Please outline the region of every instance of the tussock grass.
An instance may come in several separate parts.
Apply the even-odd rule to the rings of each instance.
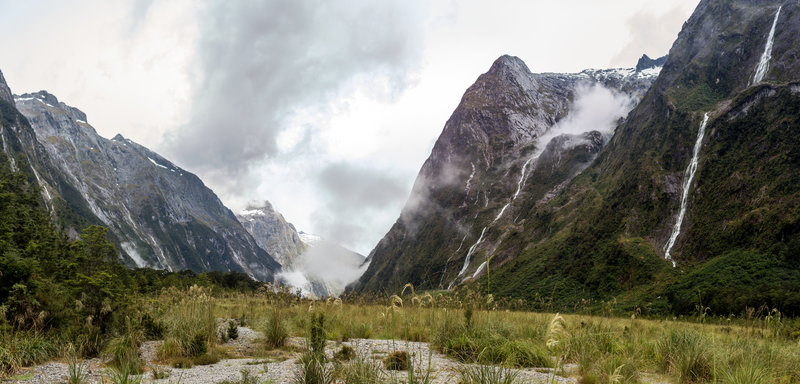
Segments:
[[[51,338],[36,332],[4,332],[0,331],[0,375],[8,374],[20,368],[48,360],[54,357],[58,354],[59,350],[58,344]]]
[[[622,318],[500,310],[496,301],[477,296],[471,298],[433,292],[420,294],[407,287],[404,293],[383,301],[339,300],[313,301],[278,292],[264,291],[245,293],[215,292],[206,288],[193,287],[186,289],[166,289],[157,295],[137,298],[136,305],[144,315],[132,320],[125,332],[116,331],[117,339],[95,340],[94,345],[106,345],[108,355],[119,361],[118,368],[135,366],[133,354],[125,355],[139,342],[160,333],[164,341],[157,351],[157,357],[163,364],[185,367],[214,361],[226,355],[216,330],[229,328],[234,322],[264,332],[269,348],[286,349],[286,340],[292,336],[306,337],[310,351],[298,366],[298,382],[330,382],[334,377],[341,382],[393,382],[393,375],[378,377],[371,372],[382,369],[380,362],[358,358],[334,363],[313,350],[328,341],[368,338],[430,342],[433,348],[465,363],[503,368],[555,368],[555,372],[576,377],[583,383],[639,383],[655,377],[659,380],[686,383],[709,382],[800,383],[800,344],[795,335],[800,323],[771,309],[755,309],[740,316],[714,317],[701,310],[698,316],[686,319],[644,319],[634,316]],[[49,334],[0,328],[0,370],[6,373],[21,367],[68,354],[59,347],[72,342],[79,346],[83,339],[61,334]],[[412,362],[418,369],[424,362]]]
[[[506,368],[486,365],[479,365],[475,366],[465,366],[458,370],[458,374],[459,382],[465,384],[512,384],[517,383],[517,378],[518,374],[514,371],[510,370]]]

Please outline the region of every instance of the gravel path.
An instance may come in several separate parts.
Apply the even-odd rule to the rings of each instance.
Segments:
[[[240,379],[244,369],[260,382],[291,383],[300,367],[297,361],[306,342],[303,338],[289,338],[287,351],[277,358],[265,359],[243,358],[251,355],[258,349],[257,340],[261,335],[248,327],[239,327],[239,338],[223,344],[230,355],[243,357],[222,360],[215,364],[182,369],[159,365],[155,362],[156,354],[160,341],[145,342],[140,349],[141,356],[150,367],[157,366],[161,369],[169,372],[169,378],[154,380],[149,371],[143,377],[143,383],[177,383],[186,384],[217,383],[225,380],[236,381]],[[411,355],[418,373],[431,372],[433,383],[438,384],[457,382],[457,368],[465,366],[431,349],[428,343],[369,339],[352,339],[343,343],[329,341],[326,347],[326,353],[330,357],[344,345],[352,347],[360,357],[381,361],[392,351],[406,351]],[[7,380],[11,383],[39,384],[48,383],[64,383],[67,376],[67,363],[54,361],[18,371],[15,380]],[[522,383],[547,383],[550,376],[547,370],[517,369],[518,381]],[[101,360],[93,359],[84,362],[90,372],[88,383],[99,384],[106,371]],[[387,377],[395,377],[401,381],[407,380],[407,371],[397,372],[386,372]],[[556,376],[558,383],[576,383],[575,379]]]

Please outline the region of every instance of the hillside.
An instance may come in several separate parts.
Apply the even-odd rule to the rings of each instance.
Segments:
[[[608,143],[595,156],[557,156],[559,165],[568,169],[588,167],[580,172],[555,172],[555,179],[535,175],[558,168],[536,164],[548,158],[542,155],[525,167],[530,151],[508,152],[503,144],[477,150],[468,140],[449,140],[450,128],[469,105],[469,94],[482,83],[481,78],[466,94],[422,170],[410,202],[415,202],[431,165],[441,158],[447,142],[457,143],[451,151],[503,160],[510,171],[488,180],[487,194],[511,205],[506,208],[493,200],[482,200],[491,212],[476,212],[462,208],[464,193],[444,190],[449,183],[438,180],[430,190],[442,191],[439,200],[444,206],[426,206],[427,220],[408,220],[408,204],[398,223],[372,252],[373,262],[356,290],[373,291],[382,284],[391,292],[407,281],[429,288],[445,287],[459,269],[455,283],[479,284],[495,295],[554,302],[565,309],[584,300],[597,303],[614,298],[655,313],[692,311],[699,302],[720,313],[737,312],[748,306],[771,305],[798,312],[800,280],[798,230],[800,195],[797,131],[800,62],[796,53],[800,16],[796,2],[702,1],[675,41],[662,70],[636,107],[616,126]],[[519,145],[518,135],[498,129],[515,115],[486,104],[477,106],[475,116],[494,116],[497,120],[479,119],[482,131],[499,133],[499,143],[512,143],[518,148],[542,146],[527,136]],[[493,91],[516,100],[540,95],[543,87],[515,87],[504,84]],[[460,185],[469,175],[463,166],[452,172]],[[421,223],[419,235],[409,240],[408,223]],[[544,114],[554,110],[540,103],[534,113]],[[521,181],[518,193],[508,179]]]

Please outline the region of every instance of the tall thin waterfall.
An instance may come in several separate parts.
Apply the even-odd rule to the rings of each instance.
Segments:
[[[503,206],[498,214],[490,224],[486,227],[484,227],[477,241],[469,248],[462,268],[456,278],[448,287],[449,290],[454,285],[456,280],[463,275],[464,275],[471,261],[471,258],[478,246],[482,243],[486,230],[503,216],[506,210],[510,205],[518,196],[525,181],[527,175],[527,171],[532,161],[536,159],[540,153],[536,153],[535,155],[530,157],[523,165],[517,187],[515,192],[507,204]],[[471,173],[468,183],[469,188],[469,180],[473,179]],[[473,173],[474,175],[474,164],[473,166]]]
[[[782,6],[780,6],[775,16],[768,38],[764,51],[757,66],[752,80],[751,85],[758,83],[763,80],[769,68],[769,63],[771,56],[773,45],[775,30]]]
[[[685,172],[682,187],[682,194],[679,214],[672,231],[672,233],[666,247],[665,256],[667,260],[671,261],[674,267],[677,265],[671,257],[670,252],[680,232],[682,224],[685,214],[689,191],[697,169],[699,153],[701,148],[706,126],[709,118],[708,113],[705,113],[700,127],[695,145],[694,144],[693,156]]]

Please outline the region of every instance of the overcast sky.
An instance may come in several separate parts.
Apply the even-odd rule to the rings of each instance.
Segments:
[[[15,94],[47,89],[61,100],[86,112],[90,123],[105,138],[119,133],[156,151],[177,164],[199,175],[233,211],[241,210],[251,200],[270,200],[298,229],[317,234],[367,254],[397,219],[418,171],[465,89],[503,53],[519,56],[533,72],[576,72],[586,68],[632,67],[643,52],[654,58],[665,54],[699,0],[619,0],[505,1],[347,0],[337,1],[277,0],[258,1],[190,0],[70,1],[0,0],[0,67]]]

